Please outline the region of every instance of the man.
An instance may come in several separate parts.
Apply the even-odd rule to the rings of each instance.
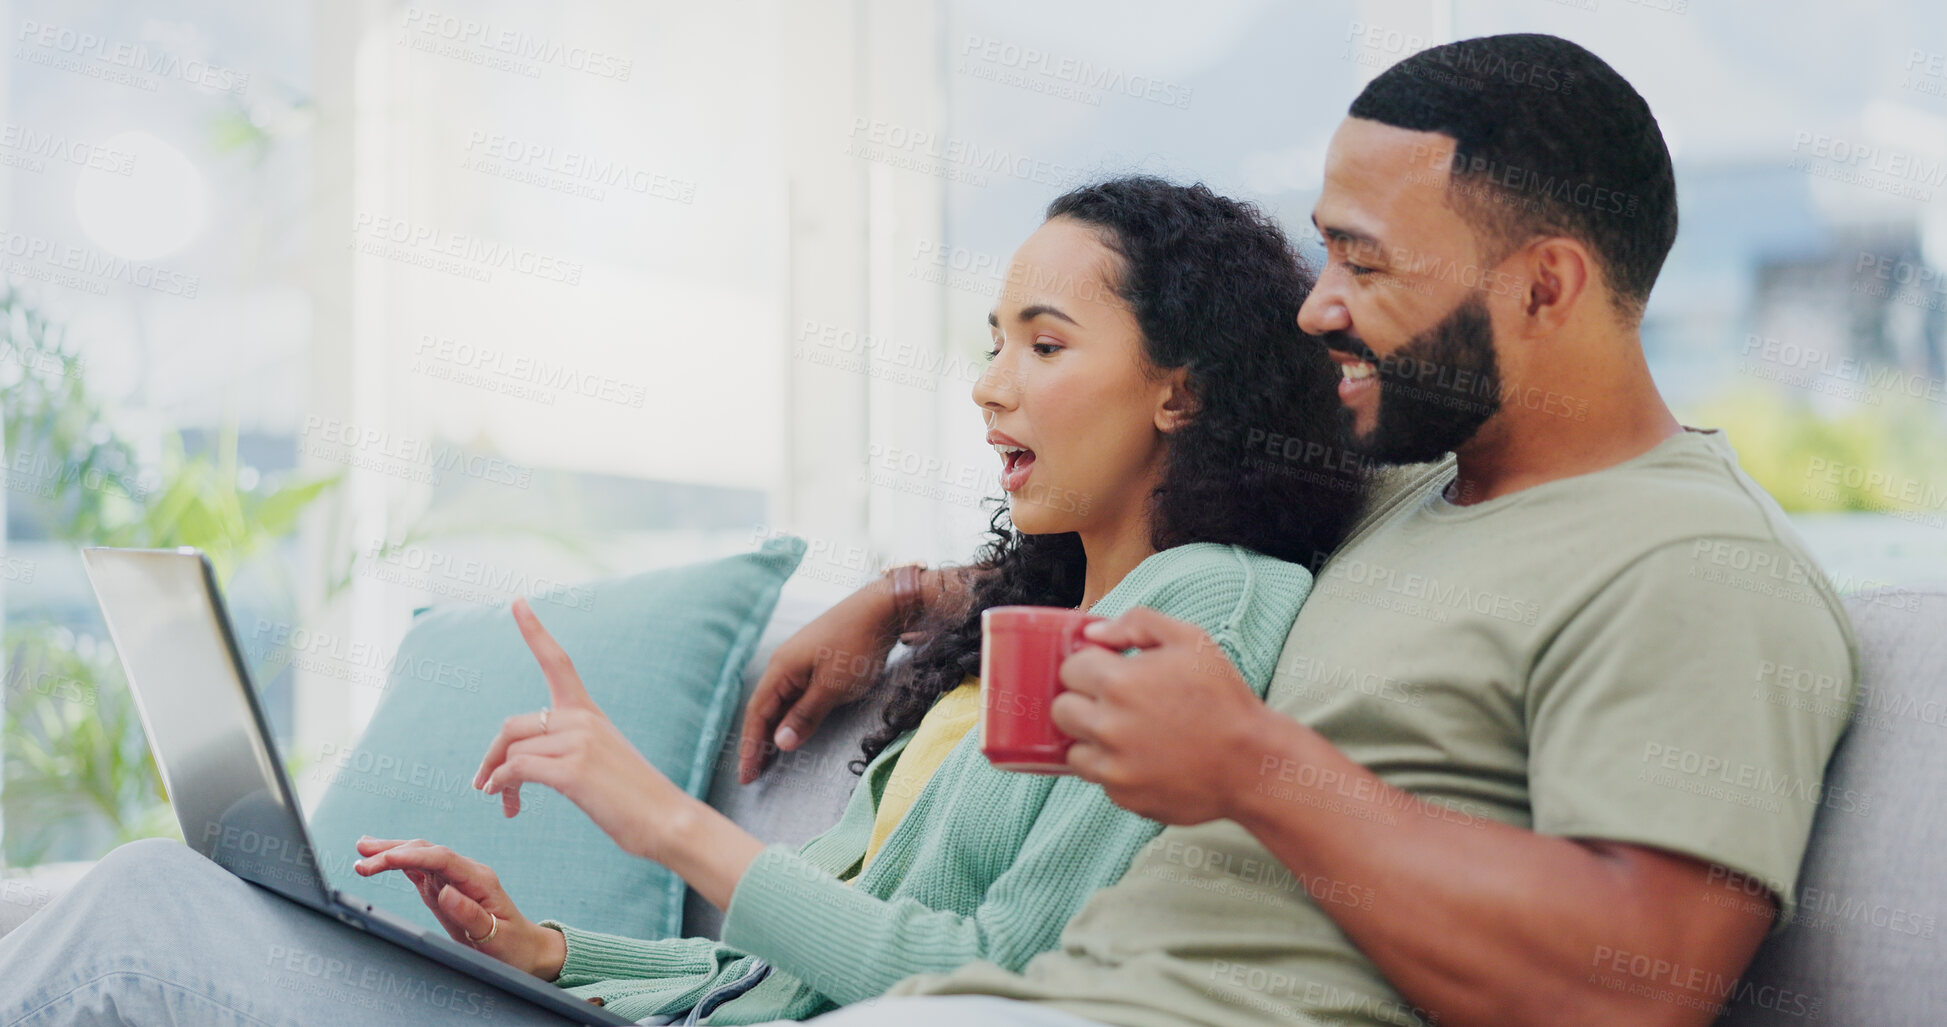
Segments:
[[[1653,386],[1637,334],[1642,310],[1677,228],[1668,149],[1643,98],[1598,57],[1558,37],[1510,34],[1435,47],[1404,60],[1369,83],[1332,139],[1314,219],[1331,257],[1299,318],[1340,360],[1351,453],[1299,455],[1293,473],[1322,458],[1397,466],[1355,533],[1324,563],[1261,705],[1196,629],[1140,609],[1090,631],[1094,639],[1138,654],[1086,650],[1066,662],[1054,721],[1076,739],[1069,763],[1125,807],[1171,825],[1019,975],[985,963],[903,981],[891,995],[996,995],[964,1022],[1182,1024],[1709,1024],[1722,1004],[1757,1003],[1815,1013],[1817,998],[1741,988],[1737,979],[1768,930],[1791,910],[1793,881],[1815,812],[1840,803],[1820,782],[1845,720],[1780,701],[1786,674],[1828,674],[1848,699],[1857,661],[1849,623],[1775,503],[1742,472],[1722,435],[1681,427]],[[791,748],[855,681],[809,656],[811,645],[852,652],[887,637],[887,602],[872,589],[834,610],[781,653],[751,705],[749,735]],[[889,999],[882,1012],[951,1016],[949,1001]],[[826,1017],[831,1024],[877,1022],[866,1012]]]

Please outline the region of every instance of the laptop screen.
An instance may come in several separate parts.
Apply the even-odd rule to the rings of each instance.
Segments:
[[[124,670],[170,801],[188,845],[243,878],[315,907],[325,903],[325,887],[288,781],[271,750],[267,725],[241,660],[207,560],[197,550],[133,550],[84,548],[84,563]]]

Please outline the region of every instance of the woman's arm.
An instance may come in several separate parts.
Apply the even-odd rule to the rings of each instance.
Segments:
[[[909,897],[881,898],[846,883],[783,846],[766,847],[749,866],[731,898],[723,930],[725,944],[760,957],[814,987],[836,1003],[847,1004],[880,995],[894,983],[916,973],[945,972],[980,959],[1014,970],[1057,943],[1061,930],[1094,891],[1119,879],[1136,852],[1160,830],[1160,825],[1115,807],[1097,787],[1074,778],[1053,780],[1041,810],[1013,861],[995,878],[971,914],[932,909]],[[983,760],[975,746],[962,744],[936,774],[956,774],[955,764]]]
[[[830,873],[777,846],[764,849],[750,865],[732,897],[724,927],[724,943],[767,959],[842,1004],[867,998],[916,973],[945,972],[980,959],[1014,970],[1058,943],[1062,929],[1095,891],[1119,880],[1135,853],[1161,829],[1158,824],[1115,806],[1099,787],[1074,777],[1053,780],[1025,839],[1009,865],[990,884],[971,915],[928,908],[911,898],[884,899],[837,881]],[[1103,610],[1147,606],[1205,627],[1221,653],[1261,695],[1274,671],[1276,656],[1312,581],[1304,568],[1231,547],[1204,544],[1159,553]],[[937,771],[935,788],[974,772],[991,773],[969,736]],[[907,816],[925,815],[918,805]]]
[[[684,879],[698,894],[720,909],[728,909],[733,893],[751,864],[765,848],[765,844],[724,815],[701,801],[694,801],[673,817],[666,830],[663,848],[653,858]]]

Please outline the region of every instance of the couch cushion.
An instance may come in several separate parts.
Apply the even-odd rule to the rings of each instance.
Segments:
[[[1940,974],[1942,953],[1947,951],[1947,818],[1941,808],[1942,782],[1947,782],[1947,591],[1882,590],[1849,597],[1845,602],[1860,641],[1861,675],[1851,725],[1834,754],[1799,880],[1800,915],[1769,938],[1735,991],[1720,1024],[1729,1027],[1794,1024],[1947,1024],[1947,978]],[[1803,700],[1818,701],[1817,683],[1806,683]]]
[[[878,715],[887,696],[882,692],[833,711],[809,741],[793,752],[777,754],[763,776],[746,787],[737,783],[738,745],[742,729],[743,700],[737,706],[736,719],[720,750],[707,801],[764,842],[799,845],[836,824],[859,778],[846,766],[859,754],[859,743],[878,723]],[[747,701],[776,646],[831,605],[823,596],[794,595],[788,589],[744,674],[742,694]],[[723,913],[692,891],[686,901],[684,935],[691,937],[720,938]],[[905,650],[895,649],[894,660]]]
[[[348,871],[358,836],[426,838],[489,864],[528,916],[553,917],[591,930],[645,937],[668,936],[680,930],[685,885],[664,867],[624,853],[574,805],[543,786],[523,788],[523,812],[511,821],[502,817],[500,799],[473,790],[470,783],[486,748],[507,716],[547,705],[544,678],[503,602],[492,606],[441,605],[419,615],[398,648],[384,695],[365,733],[351,749],[329,753],[323,762],[333,778],[309,821],[313,839],[333,885],[436,930],[433,917],[398,873],[365,879]],[[531,602],[537,615],[570,655],[591,694],[640,752],[688,793],[702,796],[710,786],[722,737],[733,719],[742,672],[769,619],[780,588],[804,552],[802,539],[771,539],[758,552],[599,582]]]

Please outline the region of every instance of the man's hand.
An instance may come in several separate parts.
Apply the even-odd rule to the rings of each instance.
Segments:
[[[1060,673],[1066,689],[1049,708],[1055,726],[1076,739],[1066,758],[1077,775],[1101,785],[1113,802],[1135,813],[1168,824],[1193,824],[1229,816],[1245,778],[1255,770],[1248,741],[1268,712],[1216,642],[1199,627],[1138,607],[1115,619],[1089,625],[1084,637],[1109,648],[1085,647],[1064,661]],[[1140,650],[1130,657],[1119,650]]]
[[[777,647],[747,703],[740,742],[739,783],[748,784],[760,775],[776,751],[792,751],[811,737],[831,710],[862,697],[876,681],[895,639],[892,594],[883,580],[872,582],[826,611]]]
[[[863,697],[877,683],[891,648],[905,626],[897,625],[890,582],[880,577],[832,607],[782,643],[773,654],[747,704],[740,741],[739,779],[747,785],[761,774],[775,752],[795,750],[816,732],[829,711]],[[930,612],[942,603],[964,603],[974,583],[974,570],[957,566],[924,570],[920,578],[920,600]]]

